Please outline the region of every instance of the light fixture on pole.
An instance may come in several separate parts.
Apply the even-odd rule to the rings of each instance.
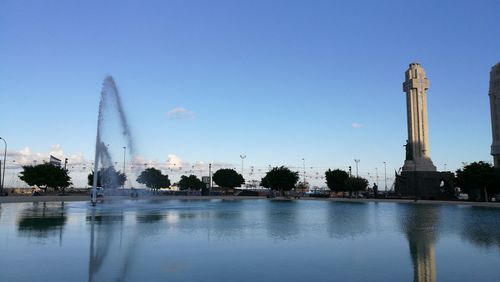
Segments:
[[[303,164],[303,185],[305,186],[306,181],[306,177],[305,162],[305,158],[302,158]]]
[[[212,165],[213,164],[209,163],[209,185],[208,189],[209,188],[208,194],[210,197],[212,190]]]
[[[127,147],[123,146],[124,153],[123,154],[123,173],[125,176],[126,179],[126,173],[125,169],[126,170],[125,166],[126,152],[126,148]],[[124,184],[126,183],[123,183],[122,186],[122,188],[124,188]]]
[[[385,187],[384,191],[387,191],[387,177],[386,170],[387,164],[384,160],[383,164],[384,162],[384,175]]]
[[[354,159],[354,160],[356,164],[356,177],[359,177],[358,169],[358,165],[360,161],[360,159]]]
[[[7,144],[6,140],[4,138],[0,137],[1,141],[2,139],[4,143],[4,151],[3,166],[2,171],[3,169],[2,176],[0,186],[0,196],[4,196],[4,185],[5,177],[6,159]]]
[[[242,161],[241,170],[241,174],[243,177],[244,169],[244,160],[246,157],[246,155],[242,155],[244,154],[240,155],[240,157]]]

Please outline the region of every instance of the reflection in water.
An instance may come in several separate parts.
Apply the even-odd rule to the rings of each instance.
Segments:
[[[160,214],[156,213],[151,213],[149,214],[138,214],[136,215],[136,219],[138,223],[149,224],[157,223],[165,218],[165,215]]]
[[[281,239],[285,240],[292,239],[298,237],[300,228],[299,223],[297,219],[297,214],[298,204],[296,201],[288,200],[272,200],[267,203],[266,217],[267,225],[267,229],[269,236],[275,239]]]
[[[461,225],[462,229],[460,232],[462,238],[478,246],[488,248],[495,246],[500,247],[500,214],[498,208],[472,207],[468,209],[462,209],[462,220]]]
[[[118,224],[122,227],[124,219],[123,216],[123,211],[117,210],[118,214],[106,215],[97,214],[96,208],[91,208],[91,214],[87,217],[87,221],[90,221],[91,228],[89,264],[89,281],[94,281],[95,277],[101,269],[113,243],[116,243],[117,238],[114,238],[114,232]],[[123,229],[120,227],[120,238]]]
[[[439,222],[440,210],[440,206],[432,205],[398,205],[402,214],[399,217],[402,230],[406,235],[409,242],[411,257],[412,257],[414,272],[414,281],[425,282],[432,282],[436,280],[435,244],[438,234],[437,227]]]
[[[221,208],[218,208],[214,210],[210,210],[207,215],[210,222],[210,226],[208,230],[213,230],[214,233],[210,235],[218,238],[231,239],[241,238],[243,235],[245,226],[243,226],[244,220],[242,219],[243,201],[231,200],[223,200],[219,203]],[[205,217],[199,220],[207,220]]]
[[[20,234],[28,237],[43,238],[47,238],[53,236],[59,236],[60,240],[62,240],[62,232],[67,220],[65,207],[64,206],[64,202],[60,203],[49,203],[51,204],[34,202],[32,207],[23,210],[18,221],[18,230]]]
[[[327,230],[330,237],[338,238],[355,237],[361,234],[370,232],[369,212],[368,203],[358,203],[354,202],[350,203],[338,202],[332,202],[328,204],[327,226]]]
[[[67,281],[74,277],[78,280],[101,281],[243,281],[355,281],[386,281],[397,280],[434,281],[438,279],[446,281],[495,281],[500,260],[496,247],[500,245],[500,209],[475,208],[450,205],[424,205],[385,203],[344,203],[325,201],[296,201],[246,200],[230,202],[226,201],[164,201],[158,202],[134,201],[107,202],[94,207],[85,202],[34,204],[30,203],[2,204],[0,230],[0,281]],[[64,235],[65,242],[58,245],[56,234]],[[37,239],[44,244],[32,244],[33,238]]]

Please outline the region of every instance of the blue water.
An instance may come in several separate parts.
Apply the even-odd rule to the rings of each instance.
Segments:
[[[139,200],[103,204],[93,209],[87,202],[69,202],[0,204],[0,281],[280,281],[499,281],[500,253],[500,209],[449,205],[426,205],[383,203],[347,203],[323,201],[217,200],[165,200],[153,201]]]

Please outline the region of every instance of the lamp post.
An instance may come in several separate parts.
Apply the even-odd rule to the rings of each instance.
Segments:
[[[306,179],[306,175],[305,162],[305,158],[302,158],[303,164],[303,184],[305,187]]]
[[[126,148],[127,147],[123,146],[124,153],[123,154],[123,173],[125,176],[126,179],[125,165],[126,153]],[[124,187],[124,182],[122,185],[122,190]]]
[[[378,178],[379,180],[378,175],[378,168],[375,168],[376,172],[376,182],[378,187],[379,185]]]
[[[384,191],[387,191],[387,177],[386,170],[387,164],[384,160],[383,164],[384,162],[384,176],[385,186]]]
[[[212,165],[213,164],[209,163],[209,188],[208,195],[211,196],[212,190]]]
[[[3,166],[2,170],[3,169],[1,181],[0,186],[0,196],[4,196],[4,185],[5,175],[6,159],[7,143],[5,139],[1,137],[0,136],[1,141],[2,139],[4,143],[4,151]]]
[[[244,160],[246,157],[246,155],[242,155],[244,154],[240,155],[240,157],[242,161],[241,170],[241,174],[243,177],[244,169]]]
[[[356,164],[356,177],[359,177],[358,169],[358,165],[360,161],[360,159],[354,159],[354,160]]]

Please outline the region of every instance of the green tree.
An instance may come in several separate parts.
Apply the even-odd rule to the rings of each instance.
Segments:
[[[339,192],[343,191],[347,191],[347,188],[346,183],[349,177],[349,174],[345,171],[338,169],[332,170],[330,169],[325,172],[326,183],[328,188],[332,191]]]
[[[97,187],[108,188],[117,188],[121,186],[125,183],[126,179],[126,175],[125,174],[115,170],[112,166],[111,167],[101,168],[98,173],[97,182]],[[88,185],[91,186],[93,185],[94,172],[91,172],[88,176]]]
[[[148,188],[152,189],[157,190],[161,188],[166,188],[170,186],[171,184],[170,179],[169,181],[168,175],[163,175],[161,171],[157,169],[153,168],[148,168],[141,172],[141,173],[136,180],[138,183],[145,184]]]
[[[349,177],[346,181],[346,188],[352,195],[352,191],[353,192],[365,191],[369,185],[368,180],[365,179],[361,177]]]
[[[298,182],[298,183],[295,188],[296,188],[296,191],[301,192],[305,192],[309,190],[309,184],[307,181],[306,183],[302,182]]]
[[[242,175],[237,173],[234,169],[218,169],[213,175],[213,180],[219,187],[228,188],[232,188],[241,186],[245,181]]]
[[[71,179],[66,169],[52,165],[48,163],[33,166],[30,165],[22,167],[23,171],[20,173],[19,178],[26,183],[31,186],[36,186],[41,189],[47,192],[47,188],[51,188],[55,190],[61,190],[64,192],[66,188],[72,184]]]
[[[199,190],[205,187],[207,185],[204,183],[198,178],[194,175],[187,176],[183,175],[182,175],[180,180],[178,183],[180,191],[181,190]]]
[[[483,201],[485,198],[484,192],[486,191],[489,196],[490,196],[496,193],[500,193],[500,169],[494,167],[490,164],[485,162],[480,161],[471,163],[456,171],[456,177],[455,182],[459,188],[460,187],[462,192],[469,194],[469,198],[473,192],[480,196]]]
[[[280,167],[275,167],[268,171],[266,175],[261,179],[261,186],[275,190],[279,191],[281,196],[283,193],[283,191],[288,191],[292,190],[295,186],[299,179],[299,172],[293,172],[286,167],[282,166]]]

